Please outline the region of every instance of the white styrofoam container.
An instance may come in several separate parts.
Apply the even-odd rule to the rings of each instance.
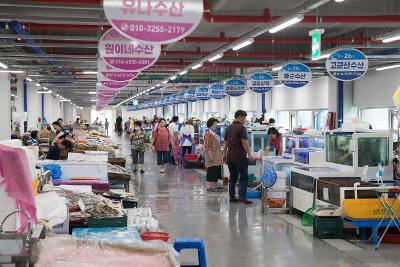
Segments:
[[[86,159],[86,161],[99,162],[107,162],[108,160],[108,152],[102,151],[85,151]]]

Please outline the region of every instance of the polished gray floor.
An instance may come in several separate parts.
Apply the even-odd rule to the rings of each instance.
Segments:
[[[297,266],[396,266],[368,252],[348,243],[347,247],[341,243],[325,242],[315,238],[311,235],[278,216],[262,216],[259,200],[250,206],[239,204],[230,204],[227,197],[227,193],[207,193],[205,178],[202,174],[194,170],[185,170],[180,167],[168,166],[166,174],[160,174],[155,159],[155,154],[147,150],[145,157],[145,174],[135,176],[134,183],[138,193],[146,196],[148,204],[152,207],[154,215],[158,218],[165,231],[170,232],[174,236],[200,236],[205,240],[208,266],[215,267]],[[126,138],[117,139],[121,145],[123,155],[129,156],[129,145]],[[183,257],[183,261],[193,261],[190,256]]]

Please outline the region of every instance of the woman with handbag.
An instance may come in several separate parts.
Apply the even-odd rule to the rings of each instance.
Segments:
[[[220,140],[219,136],[215,132],[218,124],[218,120],[214,118],[210,118],[207,122],[207,126],[209,130],[205,135],[204,139],[205,141],[204,149],[205,161],[205,165],[207,169],[207,174],[206,174],[208,185],[207,191],[212,192],[223,189],[223,187],[218,187],[218,180],[222,178],[222,174],[223,156],[222,149],[220,145]]]
[[[171,142],[171,138],[170,134],[168,130],[165,126],[166,126],[166,120],[162,118],[160,119],[159,120],[158,127],[154,130],[152,134],[151,145],[152,149],[156,151],[157,153],[157,163],[160,167],[160,172],[163,173],[165,172],[165,165],[166,165],[168,161]]]
[[[140,121],[135,121],[133,130],[129,137],[129,138],[131,142],[132,156],[133,172],[136,173],[138,168],[140,168],[140,173],[144,175],[143,163],[144,165],[144,158],[145,144],[146,136],[145,132],[142,128],[142,125]]]

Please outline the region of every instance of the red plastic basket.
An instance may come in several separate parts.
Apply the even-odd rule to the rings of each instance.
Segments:
[[[197,154],[186,154],[185,156],[185,160],[189,162],[197,162],[198,158]]]
[[[143,241],[160,240],[166,242],[169,240],[169,234],[164,232],[144,232],[140,234]]]

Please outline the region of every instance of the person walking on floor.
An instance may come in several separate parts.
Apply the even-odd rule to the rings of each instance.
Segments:
[[[219,136],[215,132],[218,124],[218,120],[214,118],[210,118],[207,122],[207,126],[209,130],[204,137],[204,145],[205,165],[206,169],[207,167],[207,172],[206,176],[208,184],[207,191],[212,192],[216,190],[223,190],[223,187],[218,187],[218,180],[222,178],[222,172],[223,158],[222,149],[221,149]]]
[[[159,120],[158,127],[153,131],[152,136],[151,144],[153,151],[154,149],[157,153],[157,163],[160,167],[160,172],[163,173],[165,172],[165,166],[168,161],[168,156],[170,149],[171,142],[171,138],[170,134],[168,130],[165,126],[166,126],[166,120],[162,118],[160,119]]]
[[[180,134],[179,133],[177,124],[179,120],[178,116],[173,116],[173,117],[170,124],[169,124],[168,128],[171,138],[171,145],[173,157],[175,164],[178,164],[178,160],[179,142],[179,138]]]
[[[194,141],[194,130],[193,121],[190,119],[185,122],[185,125],[181,128],[180,133],[181,156],[181,161],[183,161],[185,157],[186,154],[188,154],[192,153],[192,148]]]
[[[235,121],[226,129],[224,139],[225,140],[223,152],[230,172],[229,189],[230,202],[233,203],[238,202],[245,204],[252,204],[252,202],[246,199],[246,195],[248,183],[248,166],[249,160],[252,160],[251,150],[248,142],[248,138],[246,129],[244,125],[246,121],[247,113],[241,109],[235,112]],[[240,176],[239,185],[239,201],[236,197],[236,184]]]
[[[122,133],[122,123],[123,119],[122,119],[121,115],[119,115],[116,120],[116,130],[118,133],[120,137]]]
[[[133,172],[136,173],[139,167],[141,175],[142,174],[144,174],[143,164],[144,164],[145,141],[146,137],[145,132],[142,127],[142,123],[139,121],[135,121],[133,130],[129,137],[129,138],[131,142],[132,158],[133,168]]]
[[[105,129],[107,136],[109,132],[108,131],[109,127],[109,123],[107,119],[106,117],[105,122]]]

